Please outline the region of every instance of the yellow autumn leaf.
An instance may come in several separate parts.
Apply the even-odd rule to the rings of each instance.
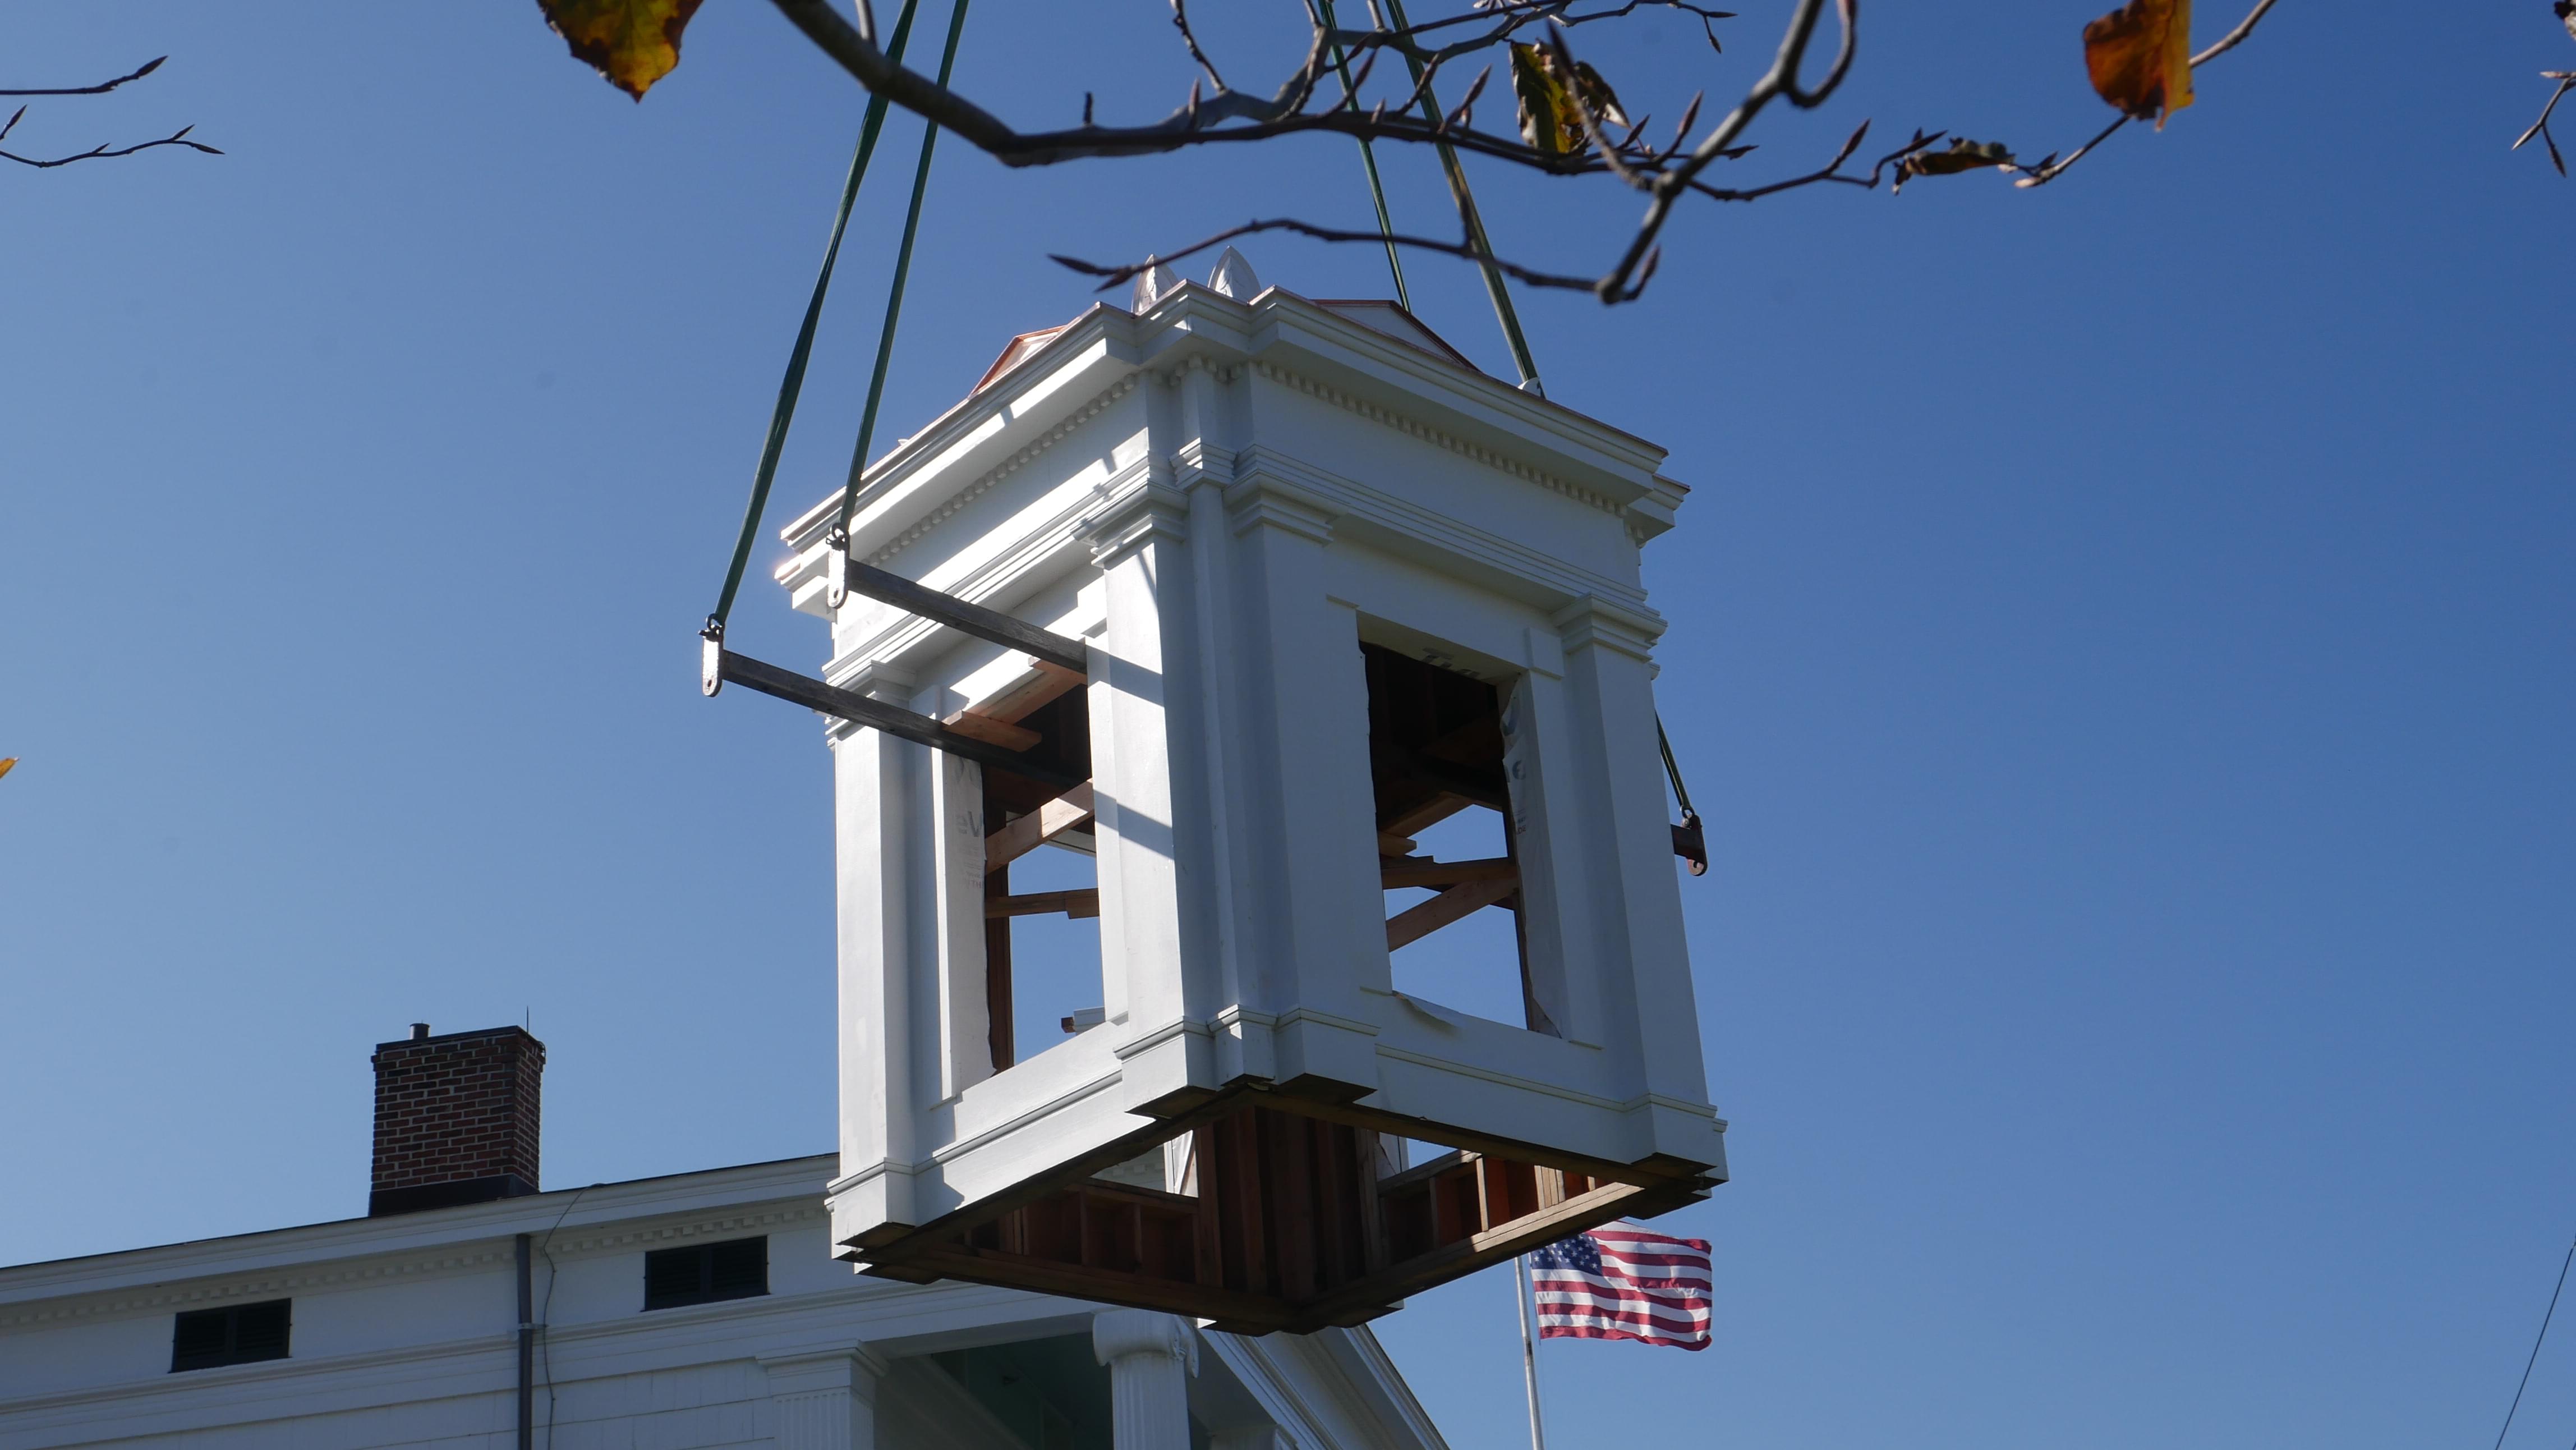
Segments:
[[[647,89],[677,66],[682,32],[701,0],[538,0],[551,27],[566,40],[572,56],[595,67],[610,82],[640,102]]]
[[[17,757],[0,758],[0,777],[4,777],[18,762]]]
[[[1612,88],[1588,62],[1574,61],[1571,76],[1555,54],[1544,46],[1510,42],[1512,80],[1523,138],[1535,149],[1553,156],[1581,151],[1589,145],[1582,112],[1588,107],[1596,124],[1604,128],[1627,125],[1627,119]]]
[[[2090,83],[2104,100],[2134,119],[2154,118],[2160,131],[2169,116],[2193,103],[2190,55],[2190,0],[2133,0],[2129,5],[2089,23],[2083,33]]]
[[[1582,144],[1580,121],[1544,50],[1536,45],[1513,42],[1509,45],[1513,91],[1518,102],[1520,128],[1527,143],[1544,154],[1559,155]],[[1566,133],[1568,120],[1573,122],[1574,140],[1569,144]]]

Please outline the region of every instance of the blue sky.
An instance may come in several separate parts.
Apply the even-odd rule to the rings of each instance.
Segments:
[[[1700,1014],[1737,1180],[1668,1223],[1718,1244],[1718,1342],[1705,1354],[1559,1341],[1541,1352],[1558,1444],[2414,1446],[2491,1438],[2576,1218],[2576,976],[2569,973],[2576,507],[2564,425],[2574,184],[2507,146],[2575,53],[2540,1],[2453,8],[2288,0],[2161,136],[2136,127],[2041,193],[1980,176],[1685,211],[1645,303],[1524,296],[1551,396],[1667,444],[1693,503],[1647,561],[1667,635],[1661,703],[1710,826],[1716,868],[1686,886]],[[827,758],[802,711],[695,692],[695,650],[862,102],[765,4],[708,4],[677,73],[638,107],[565,58],[530,6],[91,4],[10,9],[3,85],[85,83],[167,51],[165,72],[108,99],[38,101],[11,145],[59,151],[189,123],[225,151],[0,174],[0,753],[25,757],[0,798],[0,1261],[36,1259],[328,1218],[363,1208],[370,1046],[422,1018],[450,1030],[528,1018],[550,1047],[545,1177],[560,1186],[818,1151],[832,1143]],[[882,429],[903,434],[962,394],[1010,334],[1071,316],[1090,296],[1046,251],[1123,260],[1261,213],[1366,220],[1352,148],[1315,141],[1018,174],[944,144]],[[1812,166],[1860,116],[2061,150],[2099,127],[2076,36],[2102,0],[1873,10],[1850,90],[1823,116],[1765,120],[1748,178]],[[1161,8],[982,1],[968,26],[959,79],[1017,121],[1159,114],[1189,83]],[[1379,1328],[1459,1447],[1522,1433],[1507,1274],[1424,1295]],[[845,464],[899,211],[891,181],[865,197],[778,495],[789,510],[822,496]],[[1593,52],[1636,111],[1742,87],[1763,61],[1783,0],[1746,0],[1722,57],[1669,20]],[[1548,266],[1599,266],[1637,210],[1625,195],[1479,169],[1480,198],[1505,249]],[[1384,295],[1378,254],[1266,238],[1247,248],[1266,279],[1312,295]],[[1411,270],[1418,310],[1489,368],[1508,366],[1472,277],[1426,259]],[[2512,1446],[2576,1438],[2576,1336],[2544,1349]],[[1229,73],[1272,74],[1296,38],[1288,6],[1210,28]],[[745,649],[812,662],[820,634],[756,583],[735,619]],[[1447,229],[1434,163],[1389,157],[1399,223]]]

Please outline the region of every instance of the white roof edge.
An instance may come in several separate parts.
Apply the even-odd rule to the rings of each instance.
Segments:
[[[1282,313],[1370,363],[1399,373],[1437,408],[1443,391],[1455,397],[1444,409],[1477,430],[1508,435],[1518,449],[1543,452],[1587,475],[1583,482],[1633,492],[1649,513],[1668,515],[1687,491],[1657,472],[1670,450],[1618,427],[1521,389],[1283,288],[1272,286],[1248,302],[1227,298],[1197,283],[1185,283],[1139,315],[1099,303],[1083,311],[1024,357],[866,467],[854,521],[921,467],[937,462],[997,419],[1005,420],[988,449],[971,446],[952,462],[964,473],[980,474],[1030,437],[1018,405],[1060,391],[1065,364],[1084,359],[1095,344],[1107,344],[1110,357],[1087,359],[1103,375],[1092,397],[1138,369],[1161,367],[1192,353],[1214,353],[1251,361],[1274,345],[1303,355],[1294,341],[1260,336],[1264,320],[1275,322]],[[779,529],[778,537],[801,555],[817,547],[844,491],[836,488]],[[1050,405],[1025,416],[1049,420],[1089,398],[1049,398]],[[793,557],[777,570],[782,580],[800,566]],[[1500,415],[1501,423],[1471,417],[1478,408]]]
[[[824,1187],[837,1171],[837,1153],[573,1187],[458,1207],[337,1220],[0,1267],[0,1305],[12,1305],[186,1279],[246,1273],[288,1264],[311,1264],[442,1246],[655,1215],[808,1197],[820,1204]]]
[[[1444,390],[1457,399],[1447,410],[1462,413],[1466,399],[1505,418],[1507,426],[1476,420],[1476,428],[1526,430],[1511,442],[1549,454],[1589,475],[1586,481],[1661,495],[1665,508],[1677,504],[1683,491],[1658,472],[1670,448],[1482,372],[1277,285],[1246,301],[1235,301],[1197,283],[1184,283],[1141,314],[1094,303],[1009,367],[867,465],[854,518],[908,474],[934,461],[995,417],[1006,417],[1005,430],[1016,447],[1026,428],[1011,428],[1022,400],[1059,389],[1061,368],[1099,342],[1124,355],[1103,371],[1103,390],[1136,369],[1163,366],[1189,353],[1216,353],[1249,362],[1276,342],[1259,336],[1261,320],[1286,312],[1347,350],[1405,375],[1438,408]],[[780,528],[778,537],[798,552],[814,549],[840,504],[841,489],[834,489]],[[1237,334],[1229,338],[1192,322],[1217,322]],[[958,458],[958,466],[976,471],[983,458]]]
[[[1400,1424],[1430,1450],[1447,1450],[1447,1442],[1371,1328],[1364,1324],[1331,1333],[1326,1342],[1329,1351],[1356,1383],[1377,1392],[1386,1402],[1380,1409],[1393,1411],[1387,1422]]]

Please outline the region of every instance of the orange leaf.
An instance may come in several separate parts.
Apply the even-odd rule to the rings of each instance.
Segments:
[[[647,89],[677,66],[682,32],[701,0],[538,0],[552,28],[566,40],[572,56],[595,67],[610,82],[640,101]]]
[[[2091,83],[2101,98],[2134,119],[2156,118],[2159,131],[2168,117],[2193,103],[2190,56],[2190,0],[2133,0],[2121,9],[2092,21],[2084,29],[2085,56]]]

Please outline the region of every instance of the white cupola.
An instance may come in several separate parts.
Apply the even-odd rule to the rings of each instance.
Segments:
[[[1231,248],[1202,287],[1158,267],[1138,279],[1134,311],[1105,306],[1015,341],[972,394],[865,471],[844,556],[828,542],[837,495],[792,524],[782,584],[833,627],[824,680],[725,674],[835,714],[841,1170],[831,1196],[834,1241],[874,1274],[985,1281],[1190,1314],[1245,1333],[1360,1322],[1412,1292],[1609,1219],[1660,1213],[1723,1181],[1722,1127],[1708,1101],[1656,735],[1652,648],[1665,623],[1647,604],[1638,559],[1685,499],[1654,444],[1486,376],[1392,302],[1311,300],[1261,283]],[[1478,912],[1513,926],[1483,963],[1520,1009],[1505,1021],[1400,990],[1392,954]],[[1053,944],[1097,921],[1097,991],[1031,1036],[1013,1010],[1093,970]],[[1415,838],[1487,819],[1490,844],[1440,860]],[[1027,890],[1039,863],[1087,862],[1092,884]],[[846,567],[849,597],[831,610],[826,578]],[[1390,915],[1390,892],[1431,895]]]

